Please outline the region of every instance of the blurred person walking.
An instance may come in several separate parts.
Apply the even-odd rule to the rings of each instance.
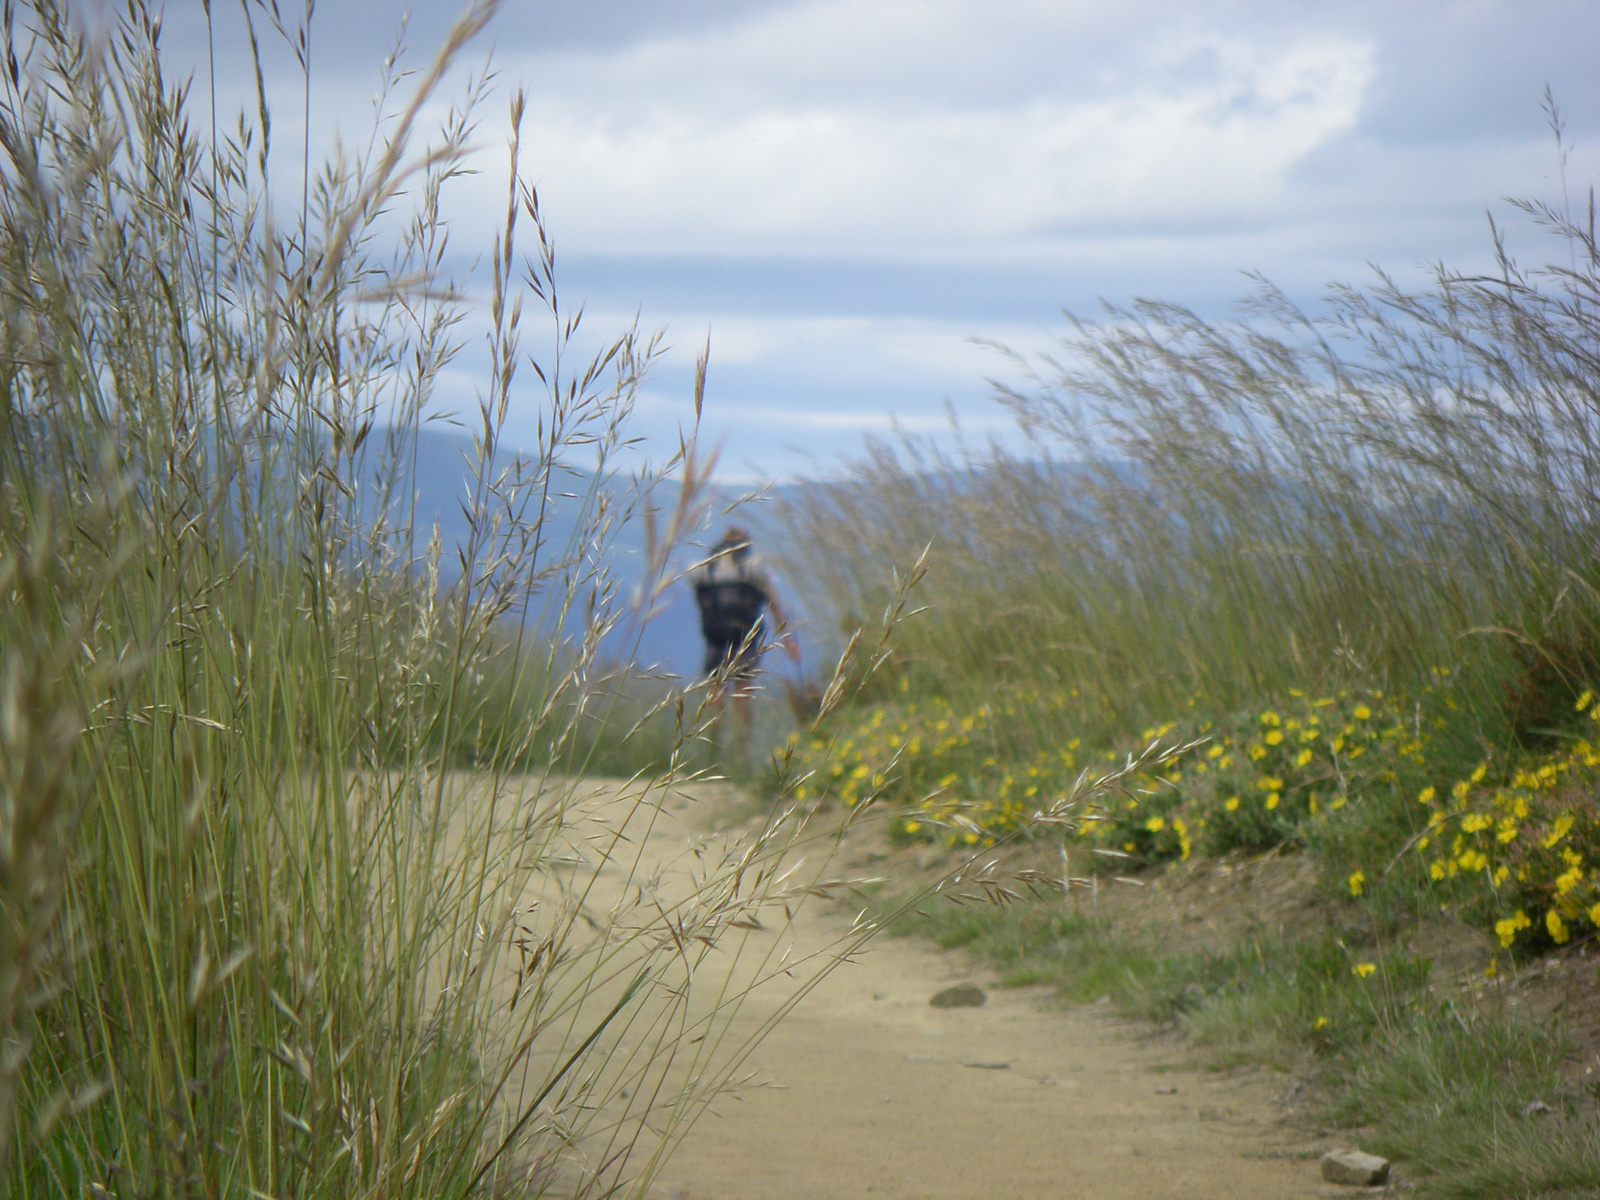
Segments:
[[[772,577],[753,551],[749,532],[743,526],[729,525],[705,562],[690,572],[689,579],[695,593],[706,650],[703,670],[710,686],[718,740],[726,747],[722,728],[730,694],[732,700],[735,742],[742,750],[748,743],[752,729],[754,680],[766,642],[765,614],[770,611],[774,625],[774,639],[795,663],[800,661],[800,647],[777,596]]]

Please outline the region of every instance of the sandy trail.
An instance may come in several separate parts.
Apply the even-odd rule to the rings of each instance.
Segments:
[[[741,1073],[751,1082],[720,1098],[687,1134],[646,1195],[652,1200],[804,1200],[1021,1198],[1093,1195],[1099,1200],[1300,1197],[1322,1189],[1317,1162],[1293,1155],[1304,1139],[1281,1125],[1271,1100],[1285,1082],[1262,1074],[1215,1075],[1184,1067],[1182,1049],[1170,1039],[1152,1039],[1094,1006],[1063,1010],[1041,989],[992,990],[983,1008],[935,1009],[928,998],[956,981],[989,982],[962,953],[943,953],[913,939],[882,938],[831,974],[754,1050]],[[718,800],[675,797],[667,802],[641,856],[668,876],[688,869]],[[800,911],[789,931],[751,936],[793,941],[796,952],[821,951],[849,931],[848,915],[820,902]],[[775,990],[752,995],[732,1022],[733,1041],[752,1035],[788,994]],[[623,867],[600,867],[600,891],[628,886]]]
[[[1136,1043],[1133,1029],[1086,1009],[1061,1010],[1040,989],[991,991],[983,1008],[938,1010],[926,1002],[935,991],[970,976],[959,958],[893,938],[836,971],[757,1048],[750,1065],[771,1087],[742,1091],[703,1117],[665,1168],[654,1195],[686,1200],[883,1198],[1098,1197],[1180,1198],[1301,1196],[1319,1184],[1317,1162],[1245,1156],[1283,1151],[1285,1140],[1272,1112],[1268,1082],[1168,1069],[1178,1056],[1171,1044]],[[805,921],[805,939],[844,932],[838,917],[817,914]]]

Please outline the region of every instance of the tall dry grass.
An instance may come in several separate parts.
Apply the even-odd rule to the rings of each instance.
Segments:
[[[1437,268],[1427,286],[1408,288],[1381,274],[1369,287],[1336,287],[1310,312],[1263,282],[1236,318],[1217,322],[1159,301],[1111,307],[1099,320],[1073,318],[1055,353],[1035,358],[1012,354],[1000,396],[1033,442],[1030,452],[943,452],[930,443],[875,444],[846,476],[815,482],[789,515],[803,562],[795,577],[820,581],[816,599],[849,626],[882,602],[889,571],[931,545],[924,615],[901,633],[899,666],[919,688],[966,696],[1030,687],[1079,696],[1078,728],[1125,731],[1200,707],[1219,713],[1291,687],[1327,688],[1350,683],[1420,692],[1433,667],[1455,667],[1484,731],[1503,735],[1523,675],[1572,688],[1600,671],[1596,546],[1600,400],[1596,380],[1600,269],[1593,220],[1526,203],[1518,213],[1550,235],[1549,264],[1525,269],[1507,254],[1496,229],[1497,269],[1481,276]]]
[[[369,150],[310,169],[301,204],[286,215],[269,202],[266,110],[201,131],[183,85],[163,76],[155,11],[136,0],[104,31],[88,32],[53,0],[4,7],[8,69],[0,73],[0,839],[0,1171],[7,1196],[447,1197],[558,1189],[578,1196],[639,1190],[686,1123],[731,1077],[749,1042],[727,1030],[752,987],[808,987],[837,957],[776,964],[752,931],[829,888],[777,866],[809,826],[788,810],[667,882],[643,849],[704,725],[704,691],[693,687],[650,700],[671,731],[663,776],[598,790],[575,780],[615,697],[597,658],[607,634],[669,587],[672,546],[695,528],[709,466],[688,440],[666,471],[679,476],[676,510],[653,516],[647,570],[632,599],[603,552],[653,480],[620,493],[606,472],[658,343],[631,329],[583,356],[581,314],[562,307],[550,241],[511,140],[504,225],[490,256],[489,372],[472,425],[476,452],[465,543],[446,547],[413,520],[415,435],[456,345],[464,301],[441,270],[448,250],[440,197],[463,166],[482,87],[470,87],[426,145],[417,124],[493,6],[471,9],[429,66],[390,65]],[[538,402],[541,436],[506,468],[502,431],[513,403]],[[250,7],[260,38],[285,35],[307,63],[314,32]],[[557,332],[530,349],[524,307]],[[578,518],[558,540],[548,516],[557,500]],[[489,738],[472,771],[457,770],[470,737]],[[750,946],[735,988],[725,964]]]

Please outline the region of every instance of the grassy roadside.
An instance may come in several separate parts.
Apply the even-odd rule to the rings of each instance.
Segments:
[[[1367,286],[1332,284],[1312,311],[1264,283],[1223,321],[1153,300],[1110,307],[1097,319],[1074,316],[1051,354],[1015,355],[997,393],[1030,441],[1027,459],[990,445],[949,454],[919,441],[872,445],[852,469],[798,490],[785,512],[797,548],[792,571],[846,630],[864,628],[915,563],[918,608],[880,673],[826,729],[792,744],[803,800],[891,808],[893,839],[934,853],[1031,844],[1069,891],[1108,869],[1152,880],[1277,856],[1309,865],[1309,917],[1199,938],[1183,912],[1068,913],[1059,902],[932,912],[912,926],[947,945],[967,945],[1013,982],[1050,982],[1070,999],[1109,997],[1124,1012],[1180,1027],[1212,1062],[1261,1062],[1307,1074],[1323,1121],[1358,1129],[1367,1147],[1405,1159],[1425,1194],[1466,1197],[1592,1194],[1600,1184],[1595,1098],[1567,1054],[1592,1032],[1531,1002],[1531,977],[1568,979],[1571,1003],[1592,1010],[1598,986],[1588,954],[1600,930],[1600,446],[1594,366],[1600,341],[1600,247],[1592,223],[1533,200],[1511,214],[1548,236],[1542,265],[1513,262],[1496,230],[1492,274],[1436,269],[1415,288],[1379,271]],[[1480,940],[1471,974],[1440,958],[1424,935],[1441,920]],[[1075,804],[1080,788],[1127,769],[1100,807]],[[1079,822],[1048,839],[1029,827],[1046,806]]]
[[[1294,889],[1225,929],[1198,924],[1190,903],[1197,880],[1226,871],[1244,885],[1209,889],[1214,910],[1249,900],[1250,868],[1210,862],[1148,873],[1139,892],[1102,893],[1098,904],[1035,896],[1003,908],[932,900],[897,921],[895,929],[974,954],[1004,986],[1049,985],[1068,1003],[1108,1001],[1119,1014],[1178,1030],[1209,1069],[1259,1065],[1290,1073],[1303,1083],[1298,1102],[1307,1123],[1339,1130],[1367,1150],[1396,1160],[1419,1196],[1485,1200],[1489,1197],[1591,1195],[1600,1182],[1600,1087],[1586,1086],[1563,1023],[1538,1012],[1509,977],[1462,988],[1456,971],[1417,951],[1417,926],[1379,927],[1357,906]],[[1149,891],[1182,874],[1191,882],[1176,902],[1154,900]]]

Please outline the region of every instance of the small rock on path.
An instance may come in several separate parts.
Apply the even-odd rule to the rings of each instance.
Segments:
[[[1335,1150],[1324,1155],[1321,1161],[1321,1176],[1329,1182],[1357,1186],[1376,1186],[1384,1184],[1387,1180],[1390,1166],[1388,1160],[1356,1150]]]
[[[975,984],[963,983],[942,990],[933,995],[929,1002],[933,1008],[981,1007],[986,1003],[987,995],[981,987]]]

